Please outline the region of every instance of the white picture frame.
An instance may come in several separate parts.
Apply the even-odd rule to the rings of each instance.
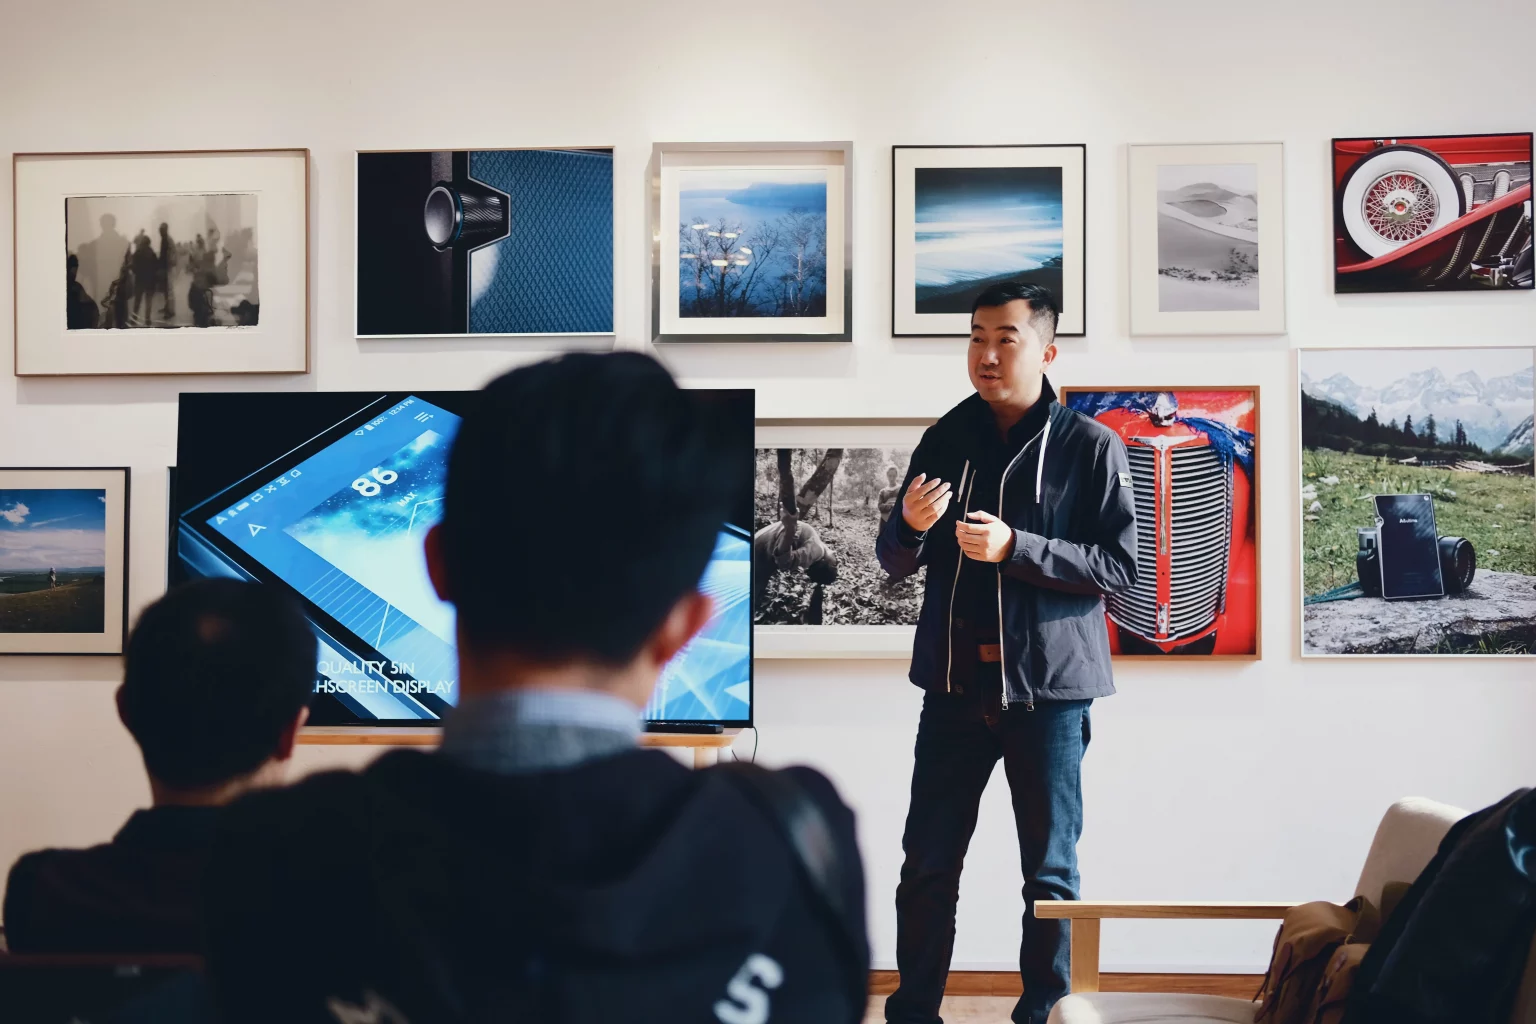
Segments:
[[[1286,332],[1284,193],[1284,144],[1270,143],[1135,145],[1128,146],[1130,334],[1135,335],[1274,335]],[[1216,184],[1218,190],[1191,191],[1188,198],[1165,203],[1164,197],[1178,189],[1196,189],[1199,184]],[[1225,168],[1244,183],[1223,187],[1207,180]],[[1224,207],[1207,197],[1232,195],[1233,205]],[[1184,186],[1174,182],[1185,171],[1194,177]],[[1249,259],[1257,261],[1256,273],[1248,273]]]
[[[14,370],[18,376],[224,373],[306,373],[309,369],[309,151],[305,149],[86,153],[17,153],[13,158],[15,329]],[[255,197],[255,250],[259,255],[259,320],[256,324],[71,330],[67,322],[68,283],[59,274],[70,255],[66,211],[68,200],[86,198],[107,202],[148,197],[230,196]],[[178,305],[191,300],[168,285],[165,295]],[[123,228],[135,232],[144,226],[130,223]],[[88,296],[103,305],[106,297]]]
[[[760,609],[754,607],[754,657],[776,659],[910,659],[915,635],[915,613],[912,624],[896,625],[784,625],[759,623]],[[758,449],[847,447],[915,449],[925,429],[936,421],[936,417],[922,418],[818,418],[758,419],[755,442]],[[761,506],[754,522],[754,541],[765,525]],[[846,550],[842,553],[841,579],[846,581],[850,576]],[[920,608],[922,580],[914,577],[907,585],[917,587]],[[766,583],[754,578],[754,591]]]
[[[660,143],[653,146],[650,173],[649,227],[652,246],[652,277],[649,297],[653,342],[847,342],[852,340],[853,268],[852,237],[852,142],[771,143]],[[822,235],[824,267],[818,276],[824,287],[820,315],[684,315],[681,263],[688,246],[683,245],[681,217],[687,210],[684,189],[715,174],[744,184],[755,172],[770,181],[795,179],[802,184],[825,184],[825,215]],[[744,249],[729,256],[750,261],[761,254]]]
[[[1086,332],[1086,146],[1082,144],[1042,145],[896,146],[892,147],[892,331],[894,337],[967,337],[970,332],[970,310],[919,313],[918,231],[923,203],[918,184],[920,170],[974,171],[993,179],[1000,170],[1059,170],[1059,265],[1050,282],[1040,281],[1055,292],[1061,311],[1056,332],[1057,336],[1083,336]],[[999,212],[979,200],[980,186],[961,182],[957,194],[979,204],[966,220],[977,229],[977,256],[988,264],[1005,255],[1009,239],[986,236],[997,233]],[[1042,267],[997,273],[998,279],[1028,279],[1042,272]],[[964,307],[970,298],[949,292],[930,303],[952,298]],[[982,270],[975,266],[965,272],[973,280]]]

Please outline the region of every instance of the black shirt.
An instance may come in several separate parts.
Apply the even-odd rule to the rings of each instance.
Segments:
[[[966,511],[983,511],[997,516],[1003,474],[1017,455],[1042,430],[1049,415],[1050,402],[1042,397],[1003,438],[989,406],[983,405],[977,418],[975,449],[971,459],[971,477],[966,481],[964,492],[955,496],[963,520]],[[962,557],[955,593],[954,611],[956,638],[965,641],[955,649],[956,658],[975,659],[977,643],[998,643],[999,622],[997,566]],[[1026,468],[1021,463],[1015,474]]]
[[[220,807],[166,806],[136,811],[109,843],[85,849],[49,849],[26,854],[10,870],[4,905],[4,923],[9,949],[16,953],[198,953],[202,951],[202,886]]]

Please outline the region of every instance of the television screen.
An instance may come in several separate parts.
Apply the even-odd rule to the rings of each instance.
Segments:
[[[422,544],[426,531],[440,519],[449,452],[460,424],[480,392],[424,392],[190,393],[181,395],[172,513],[171,583],[207,576],[230,576],[284,588],[300,601],[319,639],[312,725],[433,725],[458,697],[453,607],[438,599],[428,578]],[[714,615],[702,633],[665,668],[645,716],[654,725],[712,723],[732,727],[752,724],[750,600],[753,432],[753,393],[749,390],[699,390],[691,393],[716,406],[721,427],[738,437],[743,464],[741,506],[720,529],[715,552],[699,586],[715,601]]]

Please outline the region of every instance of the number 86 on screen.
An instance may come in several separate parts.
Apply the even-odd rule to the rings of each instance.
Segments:
[[[352,482],[351,487],[361,495],[365,497],[372,497],[378,495],[382,489],[380,485],[391,485],[399,478],[396,471],[374,467],[367,475],[359,477]]]

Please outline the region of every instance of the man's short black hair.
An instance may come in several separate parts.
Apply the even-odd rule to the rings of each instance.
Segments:
[[[282,732],[311,701],[316,677],[317,639],[302,614],[286,596],[271,587],[228,579],[205,579],[177,587],[142,612],[127,645],[122,707],[127,725],[142,751],[147,771],[164,784],[182,789],[224,783],[257,769],[276,752]]]
[[[1053,342],[1060,313],[1060,305],[1055,295],[1047,288],[1038,284],[1020,281],[1010,281],[992,285],[983,290],[974,301],[971,312],[973,317],[977,309],[985,307],[999,307],[1013,301],[1026,301],[1031,311],[1030,322],[1041,339],[1043,346]]]
[[[477,645],[550,662],[579,659],[619,665],[631,659],[681,597],[697,586],[737,495],[750,488],[751,457],[732,450],[709,405],[681,389],[654,358],[632,353],[573,353],[512,371],[489,384],[457,435],[451,455],[441,527],[443,564],[463,635]]]

